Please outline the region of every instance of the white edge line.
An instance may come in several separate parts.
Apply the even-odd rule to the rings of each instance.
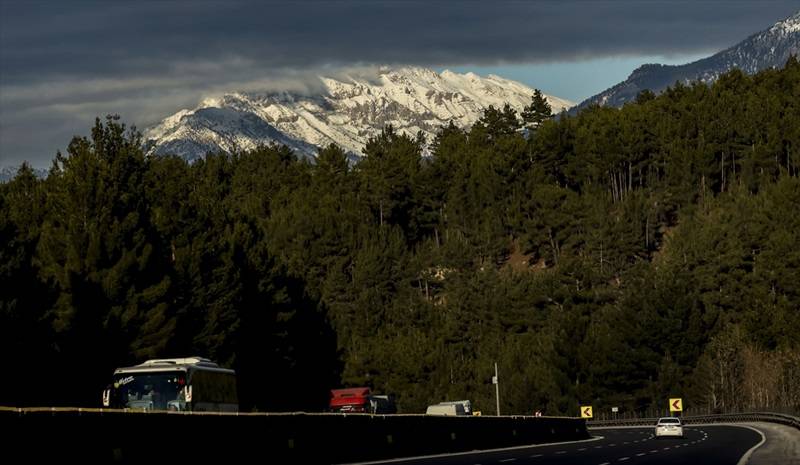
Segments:
[[[737,463],[737,465],[743,465],[747,464],[752,454],[753,453],[766,442],[766,436],[758,429],[754,427],[746,425],[735,425],[740,427],[748,428],[760,434],[762,438],[760,442],[748,450],[741,458]]]
[[[485,454],[499,452],[550,446],[557,445],[570,444],[595,441],[604,439],[604,436],[595,436],[591,438],[583,440],[559,442],[542,444],[535,444],[509,447],[505,448],[476,450],[452,453],[447,453],[423,456],[406,457],[382,460],[366,462],[355,462],[343,464],[344,465],[365,465],[402,462],[406,461],[445,457],[458,456],[477,454]]]

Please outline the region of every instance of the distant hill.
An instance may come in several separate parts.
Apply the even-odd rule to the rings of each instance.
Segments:
[[[800,54],[800,11],[790,17],[778,22],[768,29],[753,35],[734,46],[707,58],[683,65],[646,64],[633,71],[626,80],[582,102],[572,110],[573,112],[593,104],[618,107],[634,100],[641,91],[647,89],[657,93],[672,85],[677,81],[687,83],[694,81],[711,82],[732,69],[737,68],[751,75],[767,68],[782,67],[790,56]]]

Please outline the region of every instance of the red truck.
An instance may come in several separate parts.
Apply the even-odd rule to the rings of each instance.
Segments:
[[[337,389],[331,390],[331,396],[329,407],[331,412],[352,413],[391,414],[396,413],[396,409],[393,396],[389,395],[373,395],[369,387],[359,387],[353,388]]]

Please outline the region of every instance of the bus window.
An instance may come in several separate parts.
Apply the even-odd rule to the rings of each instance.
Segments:
[[[175,403],[180,403],[179,397],[186,380],[185,373],[175,371],[164,373],[153,372],[143,373],[128,373],[115,376],[113,384],[112,396],[114,407],[151,410],[166,410],[169,406],[181,410],[185,410]]]
[[[224,405],[232,406],[238,404],[235,375],[213,371],[197,370],[192,373],[190,382],[193,390],[193,405],[196,410],[227,410]]]

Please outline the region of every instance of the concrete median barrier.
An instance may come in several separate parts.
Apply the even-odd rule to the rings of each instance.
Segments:
[[[73,458],[91,462],[141,463],[155,458],[159,461],[197,459],[205,461],[262,460],[272,463],[342,463],[586,439],[589,435],[584,420],[571,418],[505,416],[445,417],[417,415],[317,414],[300,413],[258,414],[212,414],[126,411],[93,409],[46,409],[0,409],[4,431],[10,431],[5,453],[32,460]]]

